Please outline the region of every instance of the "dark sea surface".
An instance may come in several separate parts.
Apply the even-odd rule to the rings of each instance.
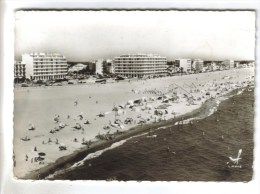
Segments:
[[[253,166],[254,132],[254,90],[247,88],[242,94],[234,96],[220,103],[217,112],[203,119],[194,121],[192,125],[189,124],[181,126],[173,125],[170,127],[152,132],[158,137],[154,138],[147,138],[147,135],[130,139],[124,144],[112,150],[106,151],[99,157],[86,161],[84,165],[56,176],[52,179],[87,180],[121,180],[125,181],[132,180],[142,181],[146,180],[153,181],[241,181],[246,182],[252,180],[253,171],[252,164]],[[243,149],[240,164],[243,168],[231,168],[226,164],[229,160],[229,156],[236,157],[239,149]]]

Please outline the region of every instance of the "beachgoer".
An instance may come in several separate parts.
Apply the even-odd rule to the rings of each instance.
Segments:
[[[34,151],[37,151],[37,147],[34,147]]]
[[[81,121],[83,118],[83,112],[82,112],[78,115]]]
[[[74,106],[77,106],[78,105],[78,101],[76,99],[74,102]]]
[[[55,115],[54,120],[57,124],[59,121],[59,115]]]
[[[69,116],[68,114],[67,119],[70,119],[70,115]]]
[[[26,161],[28,161],[28,157],[29,158],[27,154],[26,153],[25,160]]]
[[[52,142],[51,138],[49,138],[48,143],[51,143]]]
[[[74,138],[74,142],[77,142],[78,141],[77,138]]]
[[[56,144],[59,144],[57,137],[56,139]]]

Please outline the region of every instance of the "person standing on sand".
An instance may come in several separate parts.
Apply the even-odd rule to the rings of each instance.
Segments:
[[[54,120],[57,124],[59,121],[59,115],[55,114]]]
[[[83,118],[83,112],[82,112],[78,115],[81,121]]]
[[[77,106],[78,105],[78,101],[76,99],[74,102],[74,106]]]

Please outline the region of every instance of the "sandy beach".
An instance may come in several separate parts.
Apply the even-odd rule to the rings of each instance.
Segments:
[[[113,142],[105,144],[110,137],[115,143],[116,134],[124,133],[130,129],[137,126],[141,127],[145,125],[163,122],[170,119],[176,118],[195,110],[199,108],[209,99],[213,98],[217,101],[222,99],[224,95],[236,89],[241,88],[253,83],[254,68],[246,68],[244,69],[237,69],[198,74],[142,80],[134,80],[116,83],[98,84],[90,84],[73,86],[28,88],[15,88],[14,111],[14,158],[15,162],[14,171],[14,175],[19,178],[27,176],[32,172],[47,166],[53,163],[58,159],[77,152],[82,149],[86,149],[88,141],[94,142],[89,148],[89,151],[93,145],[106,147]],[[44,153],[43,161],[37,161],[40,152]],[[99,138],[105,138],[102,145]],[[217,107],[210,110],[212,115]],[[60,150],[60,147],[66,147],[66,150]],[[30,124],[34,126],[31,131]]]
[[[108,148],[102,149],[102,154],[99,154],[101,151],[93,152],[97,154],[88,154],[84,159],[77,162],[81,157],[75,158],[74,164],[65,166],[46,178],[52,180],[110,180],[130,181],[128,180],[147,181],[221,181],[246,182],[251,181],[253,176],[254,142],[254,89],[247,87],[242,90],[238,89],[228,94],[230,97],[219,104],[218,110],[211,115],[204,118],[202,114],[208,114],[208,108],[216,105],[215,101],[209,100],[196,112],[190,114],[185,118],[200,117],[202,118],[194,120],[192,124],[187,124],[180,126],[173,124],[177,122],[174,118],[163,127],[155,128],[150,136],[145,133],[133,137],[127,138],[125,142],[121,141],[114,143]],[[241,159],[237,167],[233,167],[229,162],[228,156],[234,156],[240,148],[242,151]],[[121,145],[115,146],[121,143]]]

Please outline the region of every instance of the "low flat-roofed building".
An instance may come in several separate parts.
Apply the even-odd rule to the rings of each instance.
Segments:
[[[114,72],[119,75],[129,77],[134,77],[141,78],[150,76],[154,76],[166,75],[167,73],[167,62],[166,57],[162,57],[158,55],[152,54],[125,54],[127,55],[123,55],[114,58]]]
[[[87,68],[87,65],[86,65],[79,63],[69,68],[68,72],[78,72]]]

